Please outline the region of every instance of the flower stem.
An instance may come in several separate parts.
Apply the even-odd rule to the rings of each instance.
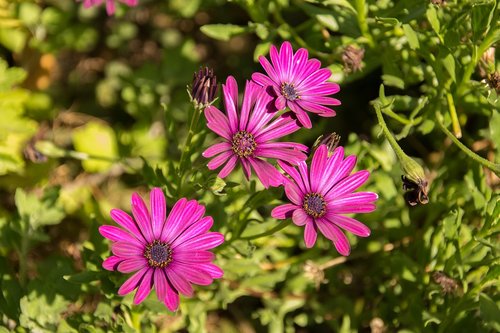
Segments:
[[[407,156],[401,148],[389,130],[382,115],[382,113],[381,109],[386,107],[388,106],[382,106],[378,104],[375,104],[374,106],[377,116],[378,121],[383,131],[384,135],[389,142],[394,151],[400,160],[404,160]]]
[[[289,225],[291,224],[292,220],[290,219],[278,224],[276,227],[272,228],[265,232],[258,234],[244,237],[240,237],[241,240],[252,240],[263,237],[271,235],[283,229]]]
[[[456,110],[452,94],[448,92],[446,95],[447,100],[451,119],[452,120],[452,124],[453,130],[455,137],[460,138],[462,137],[462,133],[461,129]]]
[[[461,142],[444,126],[443,122],[443,118],[441,114],[437,112],[436,116],[437,122],[442,131],[465,153],[471,158],[477,162],[491,170],[500,177],[500,164],[492,162],[486,159],[481,157],[472,151],[468,148]]]
[[[191,121],[188,133],[181,155],[179,162],[178,178],[177,185],[177,194],[179,195],[181,194],[183,179],[186,173],[186,167],[187,161],[190,155],[191,146],[192,140],[196,131],[197,126],[203,109],[197,108],[195,106],[193,115]]]
[[[366,18],[366,6],[365,0],[356,0],[355,3],[355,8],[356,8],[358,24],[362,34],[366,39],[368,43],[369,46],[373,48],[374,47],[374,43],[372,35],[370,33]]]

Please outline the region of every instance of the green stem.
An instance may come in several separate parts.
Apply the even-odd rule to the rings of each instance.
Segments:
[[[370,33],[366,18],[366,13],[365,0],[356,0],[355,3],[355,8],[356,8],[358,24],[360,28],[362,34],[367,40],[369,46],[373,48],[374,47],[374,43],[372,35]]]
[[[472,59],[467,66],[465,70],[459,85],[457,89],[457,95],[462,96],[465,92],[467,84],[470,80],[471,75],[472,75],[477,64],[481,57],[484,53],[490,46],[496,42],[497,34],[497,29],[490,29],[480,45],[479,46],[473,45]]]
[[[199,108],[194,108],[194,113],[191,119],[189,130],[181,155],[179,162],[178,178],[177,185],[177,194],[180,195],[182,187],[183,180],[186,173],[186,161],[189,157],[189,153],[191,149],[191,143],[196,131],[196,128],[201,114],[203,110]]]
[[[19,279],[21,286],[25,286],[27,279],[27,260],[29,245],[29,238],[28,234],[23,233],[21,241],[21,245],[20,250],[18,253],[19,257]]]
[[[457,138],[461,138],[462,137],[462,133],[457,114],[452,94],[448,92],[446,95],[447,100],[451,119],[452,121],[452,125],[454,134]]]
[[[400,161],[404,160],[408,157],[400,147],[390,131],[389,130],[382,115],[381,108],[385,108],[385,106],[382,106],[378,104],[375,104],[374,106],[377,116],[378,121],[383,131],[384,135],[389,142],[392,148],[398,157]]]
[[[252,240],[263,237],[271,235],[283,229],[292,223],[292,221],[293,220],[289,219],[284,222],[279,223],[276,227],[272,228],[265,232],[258,234],[244,237],[240,237],[241,240]]]
[[[437,113],[436,116],[437,122],[442,131],[465,153],[471,158],[477,162],[493,171],[496,175],[500,176],[500,164],[494,163],[486,159],[481,157],[472,151],[468,148],[461,142],[444,126],[443,122],[443,118],[441,114]]]

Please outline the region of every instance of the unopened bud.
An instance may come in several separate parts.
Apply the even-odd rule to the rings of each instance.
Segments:
[[[452,294],[461,293],[460,287],[457,281],[454,279],[448,276],[442,271],[435,271],[432,275],[434,282],[440,285],[444,294]]]
[[[323,144],[327,146],[328,150],[328,156],[331,156],[340,143],[341,136],[334,132],[324,136],[325,135],[320,135],[316,140],[312,148],[312,152],[314,152],[319,146]]]
[[[193,80],[192,85],[190,91],[190,95],[193,102],[197,108],[204,108],[210,105],[215,99],[217,92],[217,80],[212,69],[206,67],[201,69],[193,74]]]
[[[404,174],[402,177],[403,185],[403,190],[405,190],[405,198],[409,205],[414,206],[418,204],[427,204],[429,200],[427,190],[428,183],[425,177],[423,169],[417,162],[406,155],[401,161]]]
[[[493,72],[493,73],[488,75],[488,85],[498,93],[496,94],[500,94],[500,73],[498,72]]]
[[[344,50],[342,56],[342,60],[344,63],[344,69],[347,73],[360,71],[362,69],[363,65],[362,61],[364,57],[365,49],[352,45],[348,45]]]
[[[495,72],[495,49],[494,47],[490,47],[483,53],[478,64],[479,71],[479,75],[483,78],[486,78],[491,74]]]

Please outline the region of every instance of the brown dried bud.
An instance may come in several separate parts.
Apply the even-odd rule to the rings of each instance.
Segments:
[[[194,73],[193,78],[190,94],[192,100],[196,105],[196,107],[204,108],[210,105],[214,100],[216,96],[217,92],[217,80],[212,69],[205,67]]]
[[[341,136],[334,132],[325,136],[324,135],[320,135],[316,140],[312,148],[312,152],[314,152],[319,146],[323,144],[327,146],[328,150],[328,156],[331,156],[340,143]]]
[[[427,192],[427,188],[428,182],[424,179],[419,179],[416,183],[404,175],[402,176],[403,186],[403,190],[406,191],[404,195],[405,199],[410,206],[414,206],[418,204],[428,204],[429,200]]]
[[[433,281],[441,286],[443,293],[448,294],[452,293],[456,295],[457,291],[461,291],[458,283],[455,279],[451,278],[448,276],[442,271],[437,271],[433,272],[432,277]]]
[[[365,49],[357,47],[353,45],[348,45],[344,50],[342,56],[342,60],[344,63],[344,69],[347,73],[360,71],[362,69],[363,65],[362,61],[364,57]]]
[[[500,94],[500,73],[498,72],[493,72],[493,73],[488,75],[488,84],[491,88],[496,90],[497,94]]]
[[[495,71],[495,49],[494,47],[490,47],[483,53],[480,59],[478,64],[479,74],[482,78],[487,78],[489,75]]]

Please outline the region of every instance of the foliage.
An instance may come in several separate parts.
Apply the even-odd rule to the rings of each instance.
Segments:
[[[0,0],[0,261],[0,332],[167,332],[185,329],[194,332],[358,332],[491,332],[500,330],[499,258],[500,210],[499,177],[500,101],[493,77],[500,69],[490,49],[500,41],[500,11],[497,0],[449,1],[323,0],[199,0],[141,1],[136,8],[119,5],[114,16],[108,17],[103,7],[83,8],[82,3],[68,0]],[[339,257],[331,243],[319,237],[315,248],[305,249],[302,230],[290,223],[270,218],[271,209],[287,200],[281,187],[266,190],[253,179],[246,182],[240,169],[223,180],[207,169],[201,153],[215,138],[203,121],[192,122],[195,113],[185,90],[198,66],[211,65],[220,81],[233,74],[241,85],[259,68],[258,55],[266,55],[271,44],[289,40],[295,48],[304,47],[333,72],[331,79],[341,85],[336,118],[313,118],[313,130],[300,129],[289,138],[311,146],[319,135],[337,131],[348,154],[358,155],[358,169],[368,169],[372,174],[364,190],[378,193],[377,210],[362,217],[373,232],[368,239],[348,236],[353,248],[350,257]],[[108,242],[98,234],[98,226],[111,223],[108,210],[116,206],[128,211],[131,192],[146,193],[153,185],[164,188],[169,206],[182,196],[202,201],[215,222],[213,229],[226,235],[226,242],[216,249],[216,263],[226,272],[223,278],[209,286],[196,288],[195,298],[182,298],[179,312],[171,313],[152,295],[139,306],[132,305],[132,296],[120,297],[116,293],[126,276],[101,269],[102,260],[109,255]],[[430,203],[411,207],[405,203],[402,187],[402,152],[425,167]],[[386,122],[379,123],[375,108]]]

